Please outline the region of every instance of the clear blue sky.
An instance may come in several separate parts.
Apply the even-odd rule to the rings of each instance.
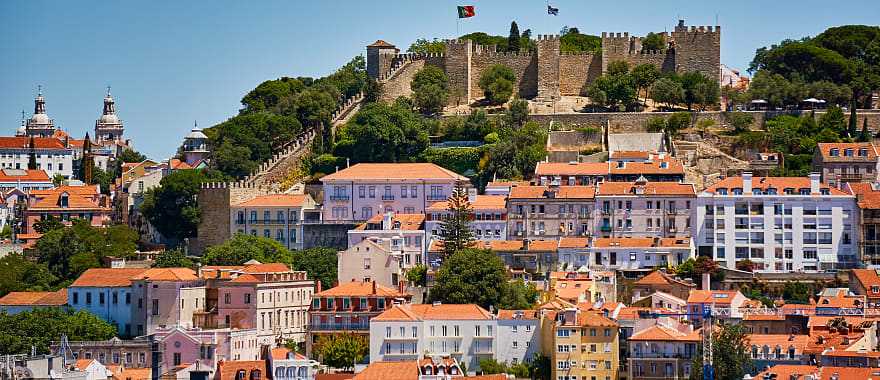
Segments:
[[[483,31],[506,36],[511,19],[517,21],[522,31],[530,27],[535,35],[556,33],[565,25],[578,27],[583,33],[624,32],[641,35],[650,31],[671,30],[679,16],[692,25],[712,25],[717,15],[722,28],[722,63],[745,69],[756,48],[784,39],[817,34],[829,26],[845,24],[876,24],[880,18],[878,0],[818,1],[663,1],[555,0],[550,3],[561,10],[558,17],[546,15],[546,1],[447,1],[303,1],[293,0],[79,1],[2,0],[0,10],[0,135],[12,135],[18,126],[22,108],[31,114],[37,85],[43,85],[48,112],[58,126],[79,137],[92,129],[100,111],[105,87],[110,84],[129,137],[134,139],[137,149],[158,160],[173,153],[195,119],[202,126],[211,126],[237,113],[242,95],[264,80],[284,76],[323,76],[364,50],[364,46],[380,38],[405,49],[416,37],[453,37],[456,33],[456,5],[476,5],[476,18],[462,20],[460,33]]]

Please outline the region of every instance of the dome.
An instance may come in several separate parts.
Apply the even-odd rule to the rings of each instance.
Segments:
[[[23,125],[17,129],[16,136],[24,136],[27,134],[26,127]]]
[[[186,139],[207,139],[207,137],[202,131],[200,128],[193,128],[190,133],[186,136]]]
[[[119,123],[119,119],[117,115],[113,114],[103,114],[100,119],[99,122],[103,124],[117,124]]]
[[[48,124],[50,123],[50,119],[47,115],[42,113],[37,113],[39,114],[34,114],[30,120],[32,124]]]

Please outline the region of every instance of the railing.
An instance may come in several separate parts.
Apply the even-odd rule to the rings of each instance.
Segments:
[[[282,224],[287,224],[289,220],[285,219],[252,219],[247,221],[243,220],[236,220],[236,224]],[[289,223],[294,224],[299,223],[299,220],[290,220]]]
[[[336,195],[331,195],[329,196],[329,200],[334,201],[348,201],[350,198],[350,196],[346,194],[334,194]]]
[[[380,198],[384,201],[391,201],[395,200],[395,196],[393,195],[384,195]]]
[[[448,199],[448,196],[443,194],[430,194],[426,196],[426,199],[430,201],[444,201]]]
[[[310,329],[314,331],[334,331],[357,330],[369,330],[369,323],[327,323],[323,324],[319,323],[310,325]]]
[[[661,358],[674,359],[687,359],[689,360],[693,358],[694,353],[677,353],[673,354],[665,353],[634,353],[630,355],[630,358],[635,359],[657,359]]]

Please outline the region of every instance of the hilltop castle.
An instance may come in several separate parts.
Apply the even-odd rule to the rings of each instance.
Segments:
[[[482,96],[478,84],[482,71],[495,64],[503,64],[513,69],[517,76],[518,95],[522,98],[533,98],[540,101],[551,101],[562,96],[572,96],[584,94],[588,85],[603,73],[612,61],[626,61],[632,66],[645,63],[656,65],[661,71],[682,73],[696,71],[711,77],[720,77],[720,26],[686,26],[682,19],[671,33],[661,32],[669,46],[665,51],[642,51],[642,37],[631,36],[627,33],[602,33],[602,47],[600,53],[564,53],[560,51],[560,37],[556,35],[537,35],[536,51],[507,53],[497,52],[494,46],[477,45],[470,40],[447,40],[444,54],[399,54],[399,50],[393,45],[381,40],[367,47],[367,69],[370,76],[383,82],[384,90],[383,98],[390,99],[410,93],[409,85],[413,75],[426,64],[442,68],[448,77],[451,90],[450,103],[470,102]]]

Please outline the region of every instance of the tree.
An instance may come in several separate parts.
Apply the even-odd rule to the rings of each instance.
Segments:
[[[581,34],[576,28],[570,28],[566,33],[562,33],[560,40],[560,51],[564,53],[599,53],[601,50],[601,38],[594,35]]]
[[[871,133],[870,132],[868,128],[868,125],[867,118],[864,118],[862,128],[859,137],[859,142],[868,142],[872,141]]]
[[[694,104],[700,105],[702,110],[709,105],[717,104],[720,94],[720,89],[717,80],[710,78],[699,72],[689,72],[680,76],[680,81],[684,90],[684,101],[690,111]]]
[[[645,52],[656,51],[661,52],[666,50],[666,41],[664,35],[657,33],[649,32],[642,40],[642,51]]]
[[[410,268],[407,272],[407,280],[415,286],[423,287],[427,285],[427,267],[422,264],[418,264]]]
[[[679,82],[669,78],[661,78],[655,82],[651,90],[651,98],[656,102],[665,104],[668,108],[672,108],[679,103],[683,102],[685,94],[684,89]]]
[[[636,98],[636,85],[633,78],[628,72],[628,68],[627,63],[620,61],[610,63],[606,74],[599,77],[589,86],[587,92],[593,104],[615,107],[619,109],[628,108]]]
[[[535,304],[538,299],[539,293],[534,284],[530,283],[526,284],[523,280],[518,279],[507,283],[502,299],[497,307],[503,309],[511,309],[516,310],[527,309],[531,309]]]
[[[501,374],[506,373],[508,367],[503,363],[499,362],[493,358],[486,358],[479,361],[480,372],[484,375],[497,374]]]
[[[55,174],[52,178],[53,185],[57,187],[62,185],[63,183],[66,179],[62,174]]]
[[[445,43],[437,39],[436,38],[430,41],[423,38],[419,38],[408,47],[407,51],[408,53],[429,54],[439,54],[445,52]]]
[[[45,263],[51,273],[61,281],[73,279],[77,277],[88,268],[100,266],[100,260],[106,257],[127,258],[133,255],[137,247],[136,242],[138,238],[137,232],[124,225],[116,225],[105,228],[92,227],[87,220],[76,219],[70,227],[58,228],[47,231],[37,242],[35,246],[36,255],[40,263]]]
[[[748,272],[752,272],[756,269],[757,265],[756,263],[748,259],[744,259],[736,262],[735,266],[737,270],[745,271]]]
[[[491,306],[499,305],[507,286],[506,270],[502,261],[492,251],[467,248],[457,251],[444,260],[436,275],[435,286],[430,290],[429,298],[431,302],[439,301],[444,303],[457,304],[464,304],[475,303],[487,309]]]
[[[154,267],[165,268],[190,268],[194,267],[193,261],[184,255],[183,251],[179,249],[175,249],[171,250],[167,250],[158,255],[153,265]]]
[[[846,118],[841,108],[836,106],[830,106],[827,110],[819,119],[818,123],[819,129],[829,129],[838,133],[839,134],[846,134]]]
[[[857,116],[856,111],[857,105],[854,99],[850,108],[850,116],[848,122],[847,134],[851,138],[856,138],[857,126]]]
[[[529,364],[529,369],[532,379],[539,380],[552,380],[552,363],[549,357],[539,353],[535,353],[534,357]]]
[[[18,253],[10,253],[0,259],[0,273],[4,273],[0,278],[0,298],[11,292],[16,291],[45,291],[54,290],[54,285],[58,280],[48,269],[45,264],[33,262],[22,254]]]
[[[313,98],[318,97],[318,90],[310,88],[300,93],[296,93],[294,109],[279,109],[290,100],[283,99],[271,109],[279,114],[267,111],[259,112],[246,112],[205,130],[213,151],[211,163],[212,167],[232,177],[240,177],[248,175],[260,164],[271,159],[274,154],[278,153],[283,145],[290,142],[304,129],[298,117],[302,118],[315,125],[329,118],[329,114],[335,107],[335,99],[323,99],[329,103],[323,104]]]
[[[338,132],[336,145],[333,150],[335,156],[349,158],[352,163],[365,162],[412,162],[430,145],[424,122],[411,109],[399,103],[392,105],[381,103],[372,103],[366,105]]]
[[[728,113],[724,113],[724,117],[732,128],[734,134],[739,134],[749,130],[751,125],[754,123],[754,119],[753,115],[748,113],[742,112],[730,112]]]
[[[30,353],[32,346],[40,354],[49,354],[51,342],[56,341],[63,335],[67,335],[69,341],[98,341],[110,339],[115,335],[117,328],[107,322],[88,312],[83,310],[75,312],[62,308],[39,308],[34,310],[11,314],[0,312],[0,354],[25,354]]]
[[[416,73],[411,82],[411,88],[413,92],[413,99],[416,105],[423,114],[433,114],[442,111],[444,105],[446,104],[449,93],[448,84],[448,80],[442,69],[432,65],[427,65]]]
[[[637,98],[643,88],[647,99],[648,95],[648,89],[657,81],[660,76],[660,72],[655,65],[649,64],[642,64],[634,67],[632,71],[632,75],[637,91]]]
[[[664,131],[670,138],[675,138],[680,132],[682,130],[686,129],[690,126],[692,117],[690,113],[686,112],[674,112],[668,119],[666,123],[666,127]]]
[[[518,26],[516,22],[512,21],[511,23],[508,40],[508,45],[507,50],[511,52],[516,52],[520,51],[520,35]]]
[[[202,258],[205,265],[243,265],[246,261],[255,260],[264,263],[281,262],[290,263],[290,252],[279,242],[270,238],[248,235],[239,233],[219,245],[212,246],[207,248]]]
[[[470,227],[470,217],[473,212],[473,208],[469,200],[468,193],[462,182],[457,182],[452,193],[447,200],[447,209],[448,213],[443,219],[440,224],[440,238],[444,260],[459,250],[469,247],[474,242],[474,234]]]
[[[809,304],[812,297],[812,293],[810,288],[806,283],[787,281],[784,285],[782,292],[782,297],[786,303],[799,304]]]
[[[332,248],[317,247],[299,251],[293,251],[291,254],[290,263],[291,269],[298,271],[305,271],[312,280],[319,281],[328,288],[336,282],[338,277],[338,272],[337,250]]]
[[[129,148],[125,148],[116,158],[117,161],[124,163],[137,163],[145,161],[147,157],[133,149]]]
[[[241,178],[253,174],[259,166],[259,162],[251,159],[251,150],[246,146],[236,146],[231,143],[226,141],[212,152],[213,166],[218,171],[235,178]]]
[[[35,141],[32,135],[29,140],[28,155],[28,167],[27,165],[28,170],[36,170],[38,167],[36,157]]]
[[[202,213],[196,200],[203,183],[223,180],[223,176],[217,172],[202,170],[178,170],[161,179],[159,187],[151,189],[146,192],[144,201],[141,207],[141,211],[150,222],[162,235],[178,244],[185,238],[195,236]]]
[[[338,368],[344,371],[353,371],[355,364],[363,360],[369,352],[369,345],[366,337],[344,332],[343,334],[331,334],[322,336],[318,341],[316,352],[320,362],[334,368]]]
[[[49,216],[48,218],[40,220],[34,223],[33,227],[36,232],[43,234],[56,229],[61,229],[65,227],[65,226],[59,219],[52,216]]]
[[[527,101],[520,99],[515,99],[509,103],[507,111],[505,112],[504,119],[507,124],[511,126],[520,127],[528,121],[529,113],[529,107]]]
[[[713,356],[714,378],[720,380],[741,380],[752,364],[749,351],[748,339],[745,328],[741,325],[736,325],[724,323],[720,323],[715,326],[711,347]],[[702,345],[697,345],[697,351],[694,356],[690,379],[698,380],[703,378]]]
[[[497,105],[507,102],[513,94],[513,90],[516,83],[516,76],[511,68],[502,64],[495,64],[482,72],[479,82],[479,87],[483,90],[485,98],[490,104]]]

